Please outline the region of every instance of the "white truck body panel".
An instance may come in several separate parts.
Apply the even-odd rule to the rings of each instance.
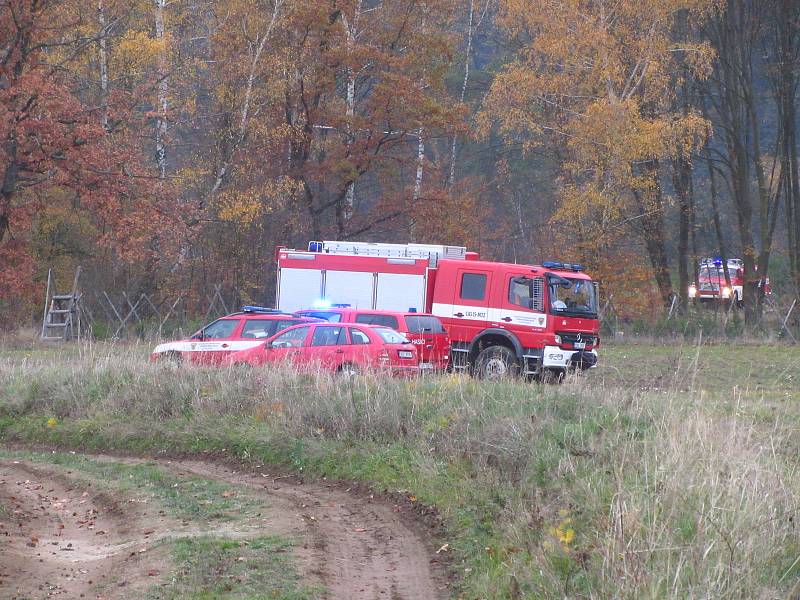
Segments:
[[[426,277],[422,275],[383,273],[378,273],[378,283],[376,297],[376,304],[374,308],[383,310],[406,311],[413,309],[417,312],[425,312]]]

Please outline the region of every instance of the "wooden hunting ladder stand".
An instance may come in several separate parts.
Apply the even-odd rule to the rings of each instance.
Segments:
[[[52,269],[48,269],[48,274],[41,339],[49,341],[63,341],[75,338],[80,339],[81,331],[81,316],[80,303],[81,295],[78,291],[78,282],[81,271],[80,265],[75,272],[71,293],[60,294],[53,289],[51,294],[51,289],[53,285]]]

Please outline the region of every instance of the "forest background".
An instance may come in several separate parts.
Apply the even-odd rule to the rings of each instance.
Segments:
[[[775,292],[794,298],[800,286],[800,191],[797,128],[797,83],[800,67],[800,3],[793,0],[111,0],[0,0],[0,326],[29,322],[40,311],[49,267],[67,284],[78,264],[83,266],[83,288],[168,297],[178,290],[199,309],[211,285],[222,284],[244,302],[271,304],[274,297],[274,246],[304,247],[310,239],[462,244],[488,258],[507,261],[573,260],[584,263],[622,315],[654,319],[676,295],[681,309],[700,257],[742,257],[745,270],[745,318],[753,323],[761,316],[760,274],[769,273]]]

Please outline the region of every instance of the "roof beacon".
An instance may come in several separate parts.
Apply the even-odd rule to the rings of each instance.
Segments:
[[[569,263],[565,263],[554,261],[546,261],[542,262],[542,267],[549,269],[564,270],[575,271],[573,272],[583,271],[584,269],[583,265]]]

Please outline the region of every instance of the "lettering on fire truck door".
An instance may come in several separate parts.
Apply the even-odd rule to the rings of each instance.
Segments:
[[[456,285],[453,291],[453,301],[451,311],[452,335],[453,339],[470,340],[482,330],[486,328],[489,320],[489,300],[492,282],[492,272],[486,271],[459,269],[457,276]]]
[[[502,296],[499,309],[491,320],[502,326],[517,326],[521,325],[541,329],[545,328],[547,319],[544,304],[544,282],[542,277],[532,277],[524,274],[505,274],[501,292]]]

